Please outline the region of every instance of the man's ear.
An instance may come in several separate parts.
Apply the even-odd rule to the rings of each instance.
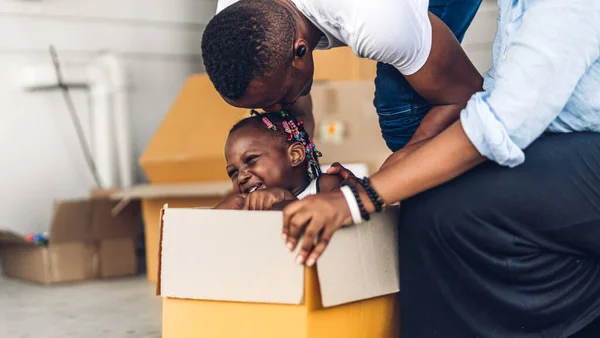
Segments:
[[[294,58],[292,62],[293,67],[297,69],[304,69],[311,65],[313,61],[312,58],[312,50],[310,50],[308,45],[306,41],[302,39],[298,39],[294,44]]]
[[[306,152],[305,148],[301,143],[297,142],[288,147],[288,156],[292,167],[296,167],[303,163],[306,157]]]

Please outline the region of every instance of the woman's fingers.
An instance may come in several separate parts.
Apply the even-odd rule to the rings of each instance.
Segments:
[[[312,251],[308,256],[306,263],[309,267],[314,265],[318,259],[323,253],[327,247],[335,231],[335,229],[331,227],[325,227],[317,243]]]
[[[301,246],[298,254],[296,260],[296,262],[300,264],[304,264],[307,258],[313,249],[316,239],[318,235],[321,231],[325,225],[324,219],[319,216],[315,216],[311,218],[311,219],[305,230]]]
[[[299,201],[291,204],[284,209],[284,227],[288,226],[287,227],[287,237],[286,239],[288,248],[293,251],[296,247],[298,243],[300,237],[305,227],[312,218],[312,214],[309,209],[304,207],[303,201]]]

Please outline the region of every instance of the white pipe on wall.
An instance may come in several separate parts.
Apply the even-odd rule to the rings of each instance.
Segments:
[[[130,119],[128,84],[125,68],[121,60],[117,55],[110,53],[105,53],[86,65],[78,65],[64,64],[60,66],[63,71],[63,81],[67,86],[82,87],[88,87],[90,91],[92,110],[91,119],[92,123],[90,139],[90,145],[102,187],[107,189],[132,186],[135,180],[134,157],[133,152]],[[27,66],[21,73],[21,86],[26,90],[32,91],[39,90],[55,90],[59,88],[53,66],[45,64]]]
[[[119,184],[117,173],[116,150],[113,134],[112,122],[110,86],[110,81],[104,69],[94,64],[90,64],[86,69],[92,105],[91,119],[92,123],[91,134],[91,146],[101,186],[106,189],[117,188]]]
[[[105,68],[107,76],[110,82],[109,92],[112,100],[112,125],[114,128],[113,136],[116,149],[116,157],[121,187],[131,187],[134,182],[134,164],[130,120],[129,97],[128,92],[129,88],[124,65],[121,58],[112,53],[105,53],[101,56],[94,63]]]

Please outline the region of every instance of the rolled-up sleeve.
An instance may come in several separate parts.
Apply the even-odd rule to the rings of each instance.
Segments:
[[[542,134],[563,109],[571,96],[579,80],[593,63],[600,57],[600,0],[545,0],[533,2],[525,12],[521,20],[509,18],[506,23],[508,30],[519,21],[520,26],[510,38],[510,42],[499,50],[500,55],[496,55],[495,69],[487,75],[493,77],[491,86],[486,86],[486,91],[477,93],[472,97],[461,114],[461,122],[468,137],[482,155],[502,165],[513,167],[522,163],[526,159],[523,150]]]

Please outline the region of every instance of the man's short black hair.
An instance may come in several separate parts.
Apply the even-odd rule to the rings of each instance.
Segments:
[[[289,9],[273,0],[241,0],[223,10],[210,20],[203,34],[201,47],[205,68],[217,91],[226,98],[233,100],[241,98],[244,94],[251,80],[285,69],[291,62],[293,58],[293,46],[295,34],[295,25],[292,13]]]

